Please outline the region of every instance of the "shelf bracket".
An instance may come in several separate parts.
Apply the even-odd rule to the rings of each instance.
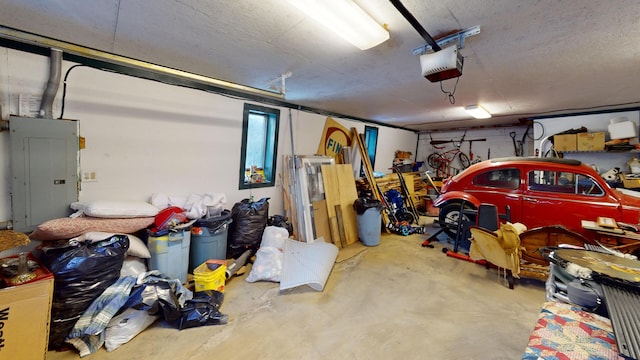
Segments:
[[[480,25],[471,27],[449,35],[437,40],[436,42],[438,46],[443,47],[457,40],[458,42],[458,49],[464,48],[464,42],[467,37],[479,34],[480,32]],[[416,48],[412,50],[413,55],[422,55],[432,51],[432,46],[427,44]]]

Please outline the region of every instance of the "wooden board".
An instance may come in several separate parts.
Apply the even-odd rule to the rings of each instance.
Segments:
[[[342,210],[341,205],[335,205],[334,209],[335,208],[337,223],[340,239],[342,249],[343,248],[347,246],[346,241],[346,236],[343,218]]]
[[[604,232],[618,234],[624,234],[624,230],[620,229],[621,228],[614,228],[598,226],[598,224],[594,221],[585,220],[581,220],[581,226],[585,229]]]
[[[326,243],[333,243],[332,236],[330,226],[329,218],[327,213],[326,200],[319,200],[312,203],[314,219],[314,225],[316,237],[317,238],[323,237]]]
[[[380,201],[386,205],[381,192],[376,182],[371,164],[369,160],[368,153],[364,141],[360,136],[356,128],[351,128],[353,143],[357,144],[358,149],[360,153],[363,166],[363,170],[365,174],[365,177],[376,200]],[[387,210],[382,212],[382,220],[384,224],[389,224],[390,220],[387,213]],[[389,229],[385,226],[385,231],[389,233]]]
[[[352,244],[358,241],[357,221],[355,209],[353,207],[354,202],[358,199],[357,191],[351,165],[347,164],[345,165],[336,165],[340,192],[340,205],[342,209],[342,220],[344,225],[346,245]]]
[[[323,181],[325,189],[325,198],[327,209],[327,213],[330,220],[335,217],[338,224],[341,222],[344,229],[344,245],[349,245],[358,241],[357,224],[356,214],[353,208],[353,204],[357,198],[357,192],[355,182],[350,164],[340,164],[336,165],[321,165]],[[333,243],[340,248],[343,244],[339,240],[334,238]],[[341,214],[336,213],[336,205],[340,205]],[[340,215],[340,220],[336,218]]]
[[[339,248],[342,247],[339,235],[335,210],[335,205],[340,204],[340,195],[337,180],[336,165],[330,165],[326,164],[321,166],[321,169],[325,194],[325,203],[330,226],[330,230],[332,234],[332,243]]]

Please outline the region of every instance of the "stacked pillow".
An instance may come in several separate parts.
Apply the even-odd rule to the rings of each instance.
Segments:
[[[47,221],[39,225],[28,237],[33,240],[47,241],[62,240],[89,241],[104,240],[116,234],[126,234],[129,239],[129,247],[123,268],[123,275],[136,275],[147,270],[143,260],[152,257],[144,241],[132,234],[149,227],[154,224],[155,216],[160,210],[156,207],[144,201],[93,201],[91,202],[74,202],[70,207],[78,212],[73,217],[59,218]]]
[[[79,212],[81,216],[53,219],[42,223],[28,236],[33,240],[57,240],[70,239],[89,232],[100,232],[130,234],[146,228],[153,224],[155,215],[159,212],[158,208],[144,201],[96,201],[92,202],[76,202],[71,204],[71,208]]]

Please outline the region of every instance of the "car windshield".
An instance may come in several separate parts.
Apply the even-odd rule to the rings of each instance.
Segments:
[[[593,178],[585,175],[570,172],[539,170],[529,171],[529,189],[535,191],[540,191],[557,193],[574,194],[596,196],[600,196],[604,195],[604,191]]]

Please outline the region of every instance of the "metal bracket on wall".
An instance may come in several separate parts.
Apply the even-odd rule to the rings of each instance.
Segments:
[[[458,49],[464,48],[464,39],[471,36],[476,35],[480,33],[480,25],[472,27],[460,31],[456,33],[448,35],[440,39],[436,40],[437,46],[443,47],[457,40],[458,42]],[[427,44],[416,48],[412,50],[413,55],[417,55],[416,56],[425,54],[430,51],[432,51],[432,46]]]

